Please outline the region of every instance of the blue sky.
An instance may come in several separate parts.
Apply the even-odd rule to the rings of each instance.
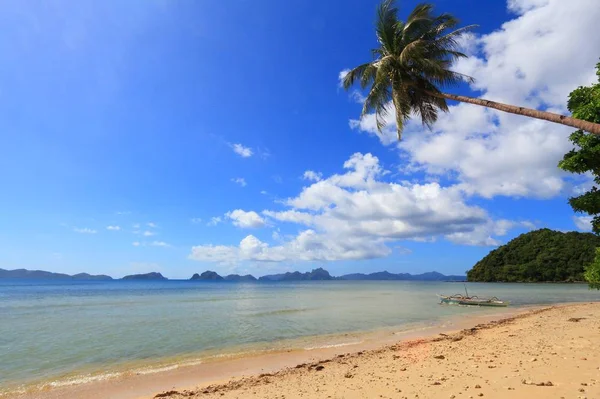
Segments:
[[[171,278],[185,278],[203,270],[260,274],[324,266],[334,274],[378,271],[463,273],[490,250],[525,231],[541,227],[563,230],[588,229],[588,220],[573,214],[565,199],[589,185],[589,179],[566,176],[554,166],[569,148],[569,129],[462,105],[455,106],[428,132],[416,122],[408,126],[403,142],[395,142],[393,121],[383,133],[377,133],[371,116],[360,121],[360,96],[340,90],[338,78],[344,70],[369,60],[371,48],[376,46],[373,25],[376,1],[172,1],[57,1],[52,3],[12,1],[0,4],[0,187],[0,268],[33,268],[72,273],[83,271],[119,276],[137,272],[159,271]],[[564,112],[567,93],[578,85],[592,83],[597,55],[569,44],[586,41],[588,48],[600,48],[600,39],[588,37],[600,15],[592,0],[576,0],[567,5],[557,0],[490,0],[485,2],[436,0],[437,10],[454,13],[465,23],[480,26],[463,44],[470,57],[455,68],[476,77],[477,83],[456,88],[453,92]],[[417,2],[401,1],[402,18]]]

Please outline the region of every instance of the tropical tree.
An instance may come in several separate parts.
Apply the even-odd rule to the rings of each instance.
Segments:
[[[585,267],[584,277],[588,283],[590,288],[594,288],[600,290],[600,248],[596,248],[596,256],[593,262]]]
[[[573,149],[567,153],[559,163],[559,167],[572,173],[593,175],[594,185],[586,192],[578,196],[570,198],[569,202],[574,211],[586,213],[592,217],[591,223],[593,232],[600,235],[600,136],[589,134],[580,129],[571,134],[570,139],[574,145]],[[591,122],[600,123],[600,62],[597,66],[598,83],[585,87],[579,87],[570,93],[567,105],[569,110],[575,117],[587,120]]]
[[[483,99],[447,93],[441,90],[464,81],[473,82],[473,78],[451,70],[452,65],[457,59],[466,57],[465,53],[460,52],[458,39],[475,26],[471,25],[456,29],[459,23],[456,18],[449,14],[434,15],[432,4],[418,4],[410,14],[405,22],[398,19],[394,0],[385,0],[378,6],[376,25],[376,31],[379,47],[372,50],[373,60],[357,67],[347,73],[343,80],[343,86],[347,89],[359,81],[363,89],[370,87],[362,112],[362,116],[374,111],[376,118],[377,127],[380,132],[386,124],[385,117],[388,113],[388,107],[391,101],[395,110],[398,135],[399,140],[406,121],[414,114],[421,118],[424,125],[431,126],[437,119],[439,111],[448,112],[447,100],[453,100],[487,107],[510,113],[541,119],[566,125],[600,135],[600,124],[590,122],[559,114],[500,103]]]

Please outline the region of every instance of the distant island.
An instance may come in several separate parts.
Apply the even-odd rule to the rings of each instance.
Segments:
[[[206,271],[201,274],[195,273],[189,280],[212,281],[216,281],[214,282],[223,281],[248,282],[258,281],[254,276],[250,275],[243,275],[231,274],[224,277],[221,276],[217,273],[213,271]]]
[[[149,272],[151,273],[140,274],[128,275],[123,277],[122,280],[168,280],[161,273],[155,272]]]
[[[21,279],[62,279],[85,280],[112,280],[112,277],[105,275],[92,275],[85,273],[81,273],[73,275],[37,270],[28,270],[24,269],[6,270],[0,268],[0,278]]]
[[[216,282],[258,282],[303,281],[323,281],[338,280],[357,281],[361,280],[372,281],[465,281],[467,277],[452,275],[448,276],[437,272],[431,272],[414,275],[403,273],[394,274],[386,271],[367,274],[359,273],[345,275],[337,277],[331,276],[329,272],[321,267],[305,273],[297,271],[263,276],[258,279],[250,274],[244,275],[232,274],[222,277],[217,272],[208,270],[200,274],[196,273],[188,280],[193,281]],[[113,280],[111,276],[101,275],[93,275],[82,273],[72,275],[35,270],[31,271],[23,269],[13,270],[0,269],[0,278],[57,279],[92,280]],[[121,280],[169,280],[160,273],[153,272],[141,274],[125,275]]]
[[[322,268],[313,269],[311,272],[302,273],[297,271],[293,272],[289,272],[282,274],[267,275],[263,276],[258,279],[260,281],[314,281],[333,280],[334,278],[327,271]]]
[[[349,274],[337,277],[331,276],[329,272],[321,267],[308,272],[303,273],[298,271],[263,276],[257,279],[251,275],[246,275],[242,276],[234,274],[223,277],[213,271],[207,271],[201,274],[196,273],[189,279],[197,281],[211,281],[215,282],[222,281],[238,281],[251,282],[255,281],[266,282],[299,281],[320,281],[339,280],[356,281],[360,280],[375,281],[466,281],[466,276],[462,276],[452,275],[448,276],[437,272],[430,272],[421,274],[413,275],[405,273],[394,274],[386,271],[367,274],[358,273],[354,274]]]
[[[569,232],[565,233],[548,229],[541,229],[522,234],[506,244],[492,251],[485,257],[474,265],[472,269],[467,272],[467,281],[480,282],[575,282],[584,281],[583,275],[584,267],[594,259],[595,248],[600,246],[600,237],[590,233]]]
[[[421,274],[414,275],[406,273],[401,273],[395,274],[385,271],[381,272],[377,272],[369,274],[357,273],[344,275],[338,278],[341,280],[360,280],[383,281],[465,281],[467,276],[451,275],[445,275],[434,271]]]
[[[258,280],[253,276],[249,274],[247,275],[230,274],[230,275],[225,276],[224,279],[225,281],[240,282],[254,282]]]

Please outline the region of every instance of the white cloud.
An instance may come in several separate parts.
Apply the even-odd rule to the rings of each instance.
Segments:
[[[171,245],[165,242],[161,241],[154,241],[150,243],[151,246],[164,247],[171,247]]]
[[[207,222],[207,226],[215,226],[223,221],[221,217],[212,217],[208,223]]]
[[[152,228],[156,228],[157,226],[156,224],[152,222],[148,222],[147,225],[148,227]]]
[[[530,230],[536,227],[531,222],[527,221],[521,222],[516,222],[502,219],[497,221],[490,220],[486,223],[475,227],[473,230],[466,232],[458,232],[447,235],[446,238],[453,243],[464,245],[475,245],[496,246],[501,244],[502,242],[492,236],[503,236],[507,234],[510,229],[517,227],[524,228]]]
[[[192,218],[191,217],[190,222],[194,224],[198,224],[202,222],[202,219],[200,218]]]
[[[140,228],[140,224],[138,223],[134,224],[131,226],[135,229],[139,229]]]
[[[318,181],[322,179],[322,173],[315,172],[311,170],[308,170],[304,172],[303,177],[304,180],[313,181]]]
[[[582,231],[592,231],[592,216],[573,216],[573,220],[577,229],[581,230]]]
[[[314,216],[311,214],[294,210],[288,210],[279,212],[271,211],[265,210],[267,211],[262,211],[264,215],[269,217],[278,221],[294,223],[307,225],[308,226],[313,225],[314,221]]]
[[[236,154],[240,155],[241,157],[246,158],[250,157],[253,155],[253,151],[250,147],[246,147],[241,144],[237,143],[235,144],[230,144],[230,146]]]
[[[399,255],[408,255],[413,253],[414,252],[410,249],[405,247],[399,246],[397,246],[394,248]]]
[[[251,261],[271,262],[298,261],[352,260],[374,258],[386,256],[392,251],[381,242],[365,242],[356,238],[351,238],[347,240],[338,240],[328,239],[312,230],[305,230],[292,240],[282,245],[272,247],[252,235],[245,237],[238,246],[220,246],[206,245],[193,247],[189,258],[195,260],[231,264],[246,260]]]
[[[225,214],[226,217],[232,220],[232,222],[235,226],[243,228],[257,228],[265,226],[265,222],[263,218],[255,212],[251,211],[247,212],[238,208],[237,210],[232,211]]]
[[[291,208],[283,211],[266,210],[261,213],[274,221],[293,223],[302,227],[295,237],[282,238],[278,232],[276,236],[277,245],[272,246],[252,235],[246,237],[236,246],[210,245],[199,245],[192,248],[191,259],[224,263],[236,263],[242,261],[280,262],[285,261],[322,261],[367,259],[387,256],[392,252],[388,244],[401,240],[416,240],[427,241],[439,237],[469,245],[497,245],[498,241],[494,236],[501,236],[518,223],[504,220],[493,221],[483,208],[467,204],[460,189],[455,186],[443,187],[438,183],[417,184],[384,182],[379,179],[384,173],[377,158],[370,154],[357,153],[344,163],[345,173],[336,174],[305,187],[298,196],[289,199],[284,203]]]
[[[151,231],[145,231],[141,234],[146,237],[147,237],[155,235],[155,233]]]
[[[468,104],[451,105],[450,113],[441,115],[432,132],[423,128],[416,119],[409,123],[399,146],[409,163],[403,171],[424,170],[428,175],[454,178],[464,192],[489,198],[496,196],[547,198],[564,193],[569,187],[565,179],[572,179],[555,165],[571,147],[568,136],[574,129],[551,123],[508,114]],[[580,85],[586,85],[596,80],[594,69],[598,55],[592,51],[583,51],[572,43],[586,43],[586,48],[600,48],[600,35],[592,35],[600,18],[600,8],[595,0],[510,0],[508,6],[517,16],[492,33],[481,36],[469,35],[463,43],[471,57],[458,62],[455,69],[476,78],[473,89],[481,92],[483,98],[512,104],[545,109],[556,112],[565,112],[568,93]],[[393,113],[389,113],[387,126],[381,134],[376,129],[374,115],[368,115],[361,120],[350,120],[351,127],[378,137],[384,145],[397,143]]]
[[[117,231],[121,230],[121,227],[116,225],[110,225],[105,228],[108,230],[113,231]]]
[[[237,178],[232,178],[231,181],[241,186],[241,187],[245,187],[247,184],[244,178],[239,177]]]
[[[96,234],[97,232],[96,230],[88,228],[79,228],[75,227],[74,226],[73,231],[82,234]]]
[[[268,192],[264,190],[262,190],[261,189],[260,194],[264,195],[268,195]]]
[[[135,241],[137,242],[133,242],[132,245],[137,247],[142,245],[140,244],[142,243]]]

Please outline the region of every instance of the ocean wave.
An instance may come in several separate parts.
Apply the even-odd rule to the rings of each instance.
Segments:
[[[363,343],[365,341],[352,341],[354,342],[349,342],[333,344],[329,344],[318,346],[310,347],[306,347],[302,349],[309,351],[310,350],[333,348],[342,347],[356,345]]]

